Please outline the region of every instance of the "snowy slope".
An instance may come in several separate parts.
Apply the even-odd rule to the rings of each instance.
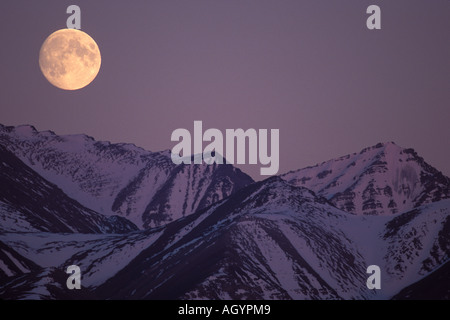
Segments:
[[[248,176],[230,165],[221,167],[204,165],[177,166],[172,163],[169,151],[161,152],[149,152],[130,144],[113,144],[97,141],[85,135],[58,136],[52,132],[39,132],[31,126],[7,127],[0,125],[0,143],[43,177],[58,186],[70,197],[76,200],[86,207],[106,215],[122,215],[141,228],[161,225],[193,212],[225,197],[254,181]]]
[[[202,211],[168,225],[164,235],[120,272],[98,290],[100,296],[111,294],[116,287],[121,289],[111,298],[164,298],[168,299],[185,298],[199,299],[212,298],[217,299],[314,299],[323,298],[336,299],[361,297],[370,298],[374,293],[365,289],[365,259],[339,229],[339,224],[348,219],[347,215],[316,196],[307,189],[292,186],[279,179],[275,178],[249,186],[206,211]],[[129,281],[129,274],[140,275]]]
[[[223,199],[244,187],[251,182],[250,178],[236,175],[236,169],[230,165],[219,165],[215,164],[211,165],[186,165],[182,164],[175,169],[165,183],[158,191],[146,208],[143,214],[144,227],[149,227],[158,226],[185,216],[199,209],[204,208]]]
[[[52,267],[48,268],[42,269],[7,279],[6,285],[0,287],[0,299],[9,299],[10,296],[17,300],[38,300],[61,299],[66,300],[75,299],[79,300],[94,299],[96,298],[86,290],[68,290],[66,286],[67,275],[62,269]]]
[[[450,260],[450,199],[442,201],[422,206],[410,211],[397,216],[387,223],[383,236],[387,247],[385,251],[386,253],[384,258],[386,262],[385,270],[389,278],[401,279],[405,286],[413,283],[420,277],[428,274]]]
[[[171,223],[162,228],[137,232],[127,235],[91,235],[29,234],[7,233],[0,236],[0,240],[17,249],[19,253],[46,269],[64,270],[64,266],[78,264],[83,270],[83,281],[93,298],[173,298],[182,297],[201,298],[212,297],[305,299],[324,298],[338,299],[363,296],[368,298],[374,294],[364,291],[364,259],[344,236],[338,227],[334,228],[328,221],[346,220],[347,216],[306,189],[292,186],[277,178],[244,188],[241,192],[210,207]],[[17,283],[12,281],[3,286],[4,298],[18,297],[27,298],[17,291]],[[54,284],[53,294],[47,274],[45,288],[47,294],[40,297],[53,297],[61,286],[59,282]],[[38,287],[33,281],[42,282],[43,277],[30,277],[27,287]]]
[[[416,208],[417,214],[409,212],[392,217],[376,216],[353,216],[339,210],[307,189],[290,185],[274,178],[250,186],[210,208],[168,225],[161,237],[114,277],[98,289],[97,293],[102,297],[141,299],[179,298],[200,299],[388,299],[405,287],[425,277],[449,260],[450,250],[448,228],[450,200],[444,200]],[[367,278],[366,267],[374,263],[382,268],[382,291],[368,290],[365,284]],[[130,280],[130,274],[141,275]],[[114,288],[121,288],[114,294]]]
[[[113,216],[107,217],[84,207],[74,200],[68,197],[57,187],[40,176],[10,152],[0,145],[0,231],[25,231],[30,232],[34,231],[96,233],[125,233],[136,230],[136,226],[123,217]]]
[[[180,165],[166,170],[166,153],[149,154],[153,160],[143,163],[137,172],[116,195],[111,197],[113,212],[141,218],[142,226],[148,229],[121,235],[0,232],[0,243],[14,251],[14,258],[25,267],[23,260],[38,266],[14,274],[5,270],[20,269],[15,261],[3,262],[3,277],[0,281],[0,298],[11,299],[24,298],[153,299],[385,299],[417,295],[418,287],[432,288],[434,280],[444,296],[450,285],[440,280],[445,275],[450,258],[450,218],[449,179],[427,164],[411,150],[388,143],[365,149],[361,152],[250,185],[232,166],[208,166]],[[65,267],[77,263],[82,269],[84,291],[76,293],[65,290]],[[382,273],[382,290],[369,290],[366,286],[366,267],[374,264],[380,266]],[[2,219],[9,219],[20,211],[16,201],[3,201],[0,207],[5,213]],[[87,181],[86,171],[95,177],[106,168],[93,166],[82,157],[80,171]],[[23,188],[34,198],[44,187]],[[71,161],[61,164],[61,176],[67,178],[65,166],[72,166]],[[113,183],[107,179],[96,187],[104,190]],[[36,179],[33,175],[19,183],[25,186]],[[33,222],[17,219],[22,229]],[[8,161],[3,161],[3,172],[8,172]],[[36,159],[37,150],[27,154]],[[26,168],[17,168],[21,172],[28,172]],[[14,178],[6,183],[14,186]],[[83,154],[86,146],[76,153]],[[43,135],[32,130],[32,135]],[[147,199],[147,192],[154,194]]]
[[[450,197],[450,179],[429,165],[411,149],[404,149],[391,142],[367,148],[358,153],[331,160],[315,166],[302,169],[284,174],[282,178],[294,185],[303,186],[312,190],[330,200],[334,205],[343,210],[354,214],[375,215],[390,215],[407,211],[424,204],[438,201]]]
[[[411,211],[393,216],[354,216],[337,209],[325,199],[302,187],[293,186],[278,178],[273,178],[249,186],[210,207],[156,229],[136,232],[126,235],[33,234],[7,233],[0,235],[0,241],[13,248],[23,257],[52,272],[62,272],[67,265],[76,264],[82,268],[85,294],[94,299],[285,299],[389,299],[406,287],[426,277],[449,261],[450,249],[449,242],[450,200],[444,200],[419,207]],[[68,293],[62,289],[64,277],[50,281],[47,273],[45,277],[32,275],[25,281],[24,288],[38,288],[45,278],[45,293],[40,294],[41,298],[62,298]],[[382,291],[368,290],[365,286],[367,265],[378,264],[382,270]],[[21,291],[15,276],[6,283],[0,284],[0,297],[5,298],[20,298],[38,297],[31,293],[29,297]]]
[[[31,260],[37,265],[43,268],[55,268],[61,271],[65,271],[67,267],[74,264],[79,266],[82,271],[83,287],[97,286],[113,276],[124,267],[142,251],[155,241],[161,234],[161,230],[147,230],[149,231],[136,232],[125,235],[66,234],[40,233],[12,233],[0,234],[0,241],[4,240],[11,247],[16,248],[17,252]]]

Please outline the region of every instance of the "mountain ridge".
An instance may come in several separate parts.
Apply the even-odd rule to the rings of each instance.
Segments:
[[[35,226],[31,233],[19,228],[0,230],[0,298],[11,299],[332,299],[382,299],[418,297],[420,288],[425,287],[431,296],[445,296],[446,284],[440,284],[438,292],[433,293],[433,283],[445,277],[450,256],[450,179],[428,164],[413,149],[404,149],[392,143],[381,143],[355,153],[257,182],[230,165],[173,165],[169,151],[149,152],[132,146],[99,142],[85,135],[58,136],[50,132],[39,132],[29,126],[16,128],[0,126],[0,201],[0,218],[19,217],[18,212],[45,217],[51,205],[49,200],[56,201],[50,217],[61,216],[66,202],[87,213],[109,219],[130,219],[138,222],[141,229],[109,234],[98,232],[44,227],[53,220],[32,222]],[[65,267],[75,264],[81,267],[84,292],[75,294],[65,289]],[[382,273],[382,290],[368,290],[366,267],[374,264],[380,266]],[[77,225],[71,217],[65,223]],[[46,196],[56,191],[59,197]],[[8,225],[0,219],[2,229]],[[21,226],[10,220],[9,225]]]
[[[126,233],[137,230],[136,226],[124,218],[116,216],[107,217],[83,206],[74,200],[68,197],[55,185],[40,176],[11,153],[0,144],[0,207],[4,209],[0,211],[0,218],[2,222],[0,226],[0,231],[19,231],[34,232],[38,231],[51,232],[111,233]]]
[[[375,215],[388,215],[406,211],[424,204],[450,198],[450,179],[427,163],[412,149],[404,149],[391,142],[365,148],[359,152],[326,161],[320,164],[289,172],[280,176],[290,183],[307,187],[331,201],[337,207],[352,214]]]
[[[94,138],[84,135],[74,135],[60,136],[50,133],[43,133],[28,125],[19,127],[10,127],[0,126],[0,143],[48,181],[57,185],[69,196],[88,208],[106,215],[117,215],[125,217],[141,228],[149,228],[165,224],[236,192],[241,187],[249,184],[254,181],[239,169],[231,165],[211,166],[205,164],[188,166],[176,165],[171,161],[170,151],[150,152],[130,144],[112,144],[108,142],[97,142]],[[165,197],[161,203],[161,189],[165,189]]]

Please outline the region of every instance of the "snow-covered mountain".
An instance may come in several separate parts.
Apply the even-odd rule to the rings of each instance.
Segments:
[[[277,177],[261,183],[257,183],[224,200],[210,208],[169,225],[161,237],[116,275],[95,291],[101,297],[136,299],[310,299],[325,298],[329,299],[371,297],[373,293],[365,289],[365,261],[360,253],[342,233],[338,224],[348,219],[348,215],[335,208],[305,188],[291,186]],[[121,287],[110,297],[114,289]]]
[[[276,177],[248,187],[207,210],[171,224],[161,237],[116,275],[94,291],[102,298],[159,299],[331,299],[360,299],[389,298],[406,286],[422,278],[450,259],[450,247],[447,243],[449,236],[446,232],[450,218],[450,200],[420,207],[415,210],[416,214],[409,212],[393,217],[374,217],[354,216],[335,208],[324,199],[318,197],[308,189],[292,186]],[[373,264],[379,265],[383,271],[383,291],[368,290],[365,284],[367,279],[366,267]],[[120,288],[113,296],[114,288]]]
[[[45,272],[62,272],[68,265],[79,264],[83,273],[84,294],[97,299],[337,299],[384,299],[392,297],[403,289],[429,276],[450,260],[449,234],[450,200],[425,205],[408,212],[392,216],[357,216],[341,211],[308,189],[291,185],[279,178],[270,179],[250,185],[239,192],[207,208],[159,228],[122,235],[104,235],[6,234],[0,235],[0,241],[17,249],[18,253],[42,267]],[[70,292],[63,290],[64,282],[49,281],[42,287],[42,274],[27,281],[28,288],[35,288],[33,295],[38,291],[42,298],[66,298]],[[382,290],[368,290],[365,284],[367,278],[366,267],[373,264],[379,265],[382,271]],[[17,291],[18,283],[12,281],[0,288],[0,297],[18,297],[10,294]]]
[[[58,136],[49,132],[39,132],[28,126],[18,127],[0,127],[0,166],[0,213],[0,269],[0,298],[11,299],[381,299],[418,297],[422,288],[435,298],[448,298],[450,282],[446,281],[450,256],[450,179],[424,162],[413,150],[401,148],[392,143],[380,144],[352,155],[255,183],[246,175],[229,165],[173,165],[168,152],[148,152],[131,145],[115,145],[96,141],[86,136]],[[144,229],[121,234],[89,233],[55,230],[44,227],[55,218],[66,219],[64,226],[74,219],[57,210],[61,208],[78,208],[83,218],[100,215],[95,208],[108,216],[115,213],[129,218]],[[67,290],[65,269],[72,264],[80,266],[82,274],[82,290]],[[368,265],[378,265],[381,269],[381,290],[371,290],[366,287]],[[20,232],[32,220],[34,232]],[[43,221],[37,218],[50,216]]]
[[[146,228],[162,225],[194,212],[230,195],[253,181],[249,176],[230,165],[213,166],[203,165],[174,165],[170,157],[170,151],[158,152],[149,152],[130,144],[115,144],[97,141],[85,135],[59,136],[50,131],[39,132],[32,126],[7,127],[0,125],[0,144],[13,153],[41,176],[59,187],[70,197],[76,200],[84,206],[105,215],[119,215],[125,217],[141,228]]]
[[[126,233],[137,230],[136,226],[126,219],[118,216],[105,216],[87,208],[67,196],[57,187],[43,178],[27,166],[13,154],[0,145],[0,231],[7,232],[15,231],[26,232],[46,231],[51,232],[98,233]]]
[[[337,207],[343,210],[354,214],[375,215],[390,215],[407,211],[427,203],[435,202],[444,199],[450,198],[450,179],[428,164],[412,149],[403,149],[392,142],[388,142],[364,149],[360,152],[334,159],[315,166],[302,169],[285,174],[281,177],[292,184],[305,187],[328,199]]]

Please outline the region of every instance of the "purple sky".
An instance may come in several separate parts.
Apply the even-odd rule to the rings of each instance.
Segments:
[[[412,147],[432,165],[450,176],[450,0],[419,1],[408,0],[384,1],[343,0],[339,1],[262,0],[98,1],[36,1],[8,0],[0,2],[0,36],[2,45],[0,52],[0,123],[7,125],[32,124],[39,130],[51,130],[59,134],[87,133],[97,139],[115,142],[130,142],[153,151],[172,148],[175,144],[169,140],[173,130],[179,128],[193,129],[193,120],[202,120],[204,128],[255,128],[280,129],[280,173],[310,165],[362,149],[380,142],[393,141],[404,147]],[[51,86],[39,71],[38,58],[40,46],[49,34],[66,26],[66,7],[71,4],[80,5],[82,13],[82,29],[96,39],[102,54],[102,67],[96,80],[86,88],[73,92],[64,91]],[[366,8],[371,4],[380,5],[382,12],[382,30],[370,31],[366,29]],[[242,168],[258,180],[260,165],[255,165]]]

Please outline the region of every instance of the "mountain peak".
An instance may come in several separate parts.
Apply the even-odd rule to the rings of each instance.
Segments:
[[[450,179],[444,176],[437,170],[428,164],[412,149],[404,149],[392,142],[378,144],[364,149],[360,152],[327,161],[313,167],[309,167],[285,174],[281,177],[292,184],[309,188],[321,196],[325,197],[340,209],[354,214],[377,215],[388,215],[409,210],[426,203],[450,197]]]
[[[387,152],[398,151],[403,150],[403,148],[399,146],[394,142],[390,141],[391,142],[378,143],[375,145],[368,147],[365,148],[360,151],[359,154],[363,154],[371,151],[375,151],[380,152],[380,151]]]
[[[0,144],[44,178],[61,188],[65,194],[74,199],[86,207],[108,216],[115,215],[124,216],[140,227],[150,227],[159,226],[208,206],[228,196],[243,187],[253,182],[251,178],[231,165],[176,165],[172,162],[169,151],[155,152],[147,151],[132,144],[97,141],[93,138],[84,134],[59,135],[49,132],[39,132],[33,126],[2,127],[0,129]]]
[[[99,142],[85,135],[58,136],[50,132],[37,132],[32,126],[6,127],[0,126],[0,232],[0,247],[0,298],[13,299],[60,298],[153,299],[385,299],[439,267],[447,261],[450,254],[449,237],[450,180],[428,164],[411,149],[404,149],[391,142],[377,144],[362,151],[280,176],[275,176],[256,182],[232,165],[172,164],[169,150],[151,153],[130,144]],[[74,290],[62,290],[67,278],[61,266],[76,265],[83,269],[83,292],[80,297]],[[383,271],[383,290],[366,290],[367,268],[368,264],[377,264]],[[358,215],[396,215],[390,218],[351,216],[347,213]],[[445,282],[445,272],[431,286]],[[139,230],[124,217],[149,230]],[[127,234],[100,235],[111,232]]]
[[[59,135],[54,132],[49,130],[41,131],[37,130],[34,126],[28,124],[15,126],[7,126],[0,124],[0,141],[7,139],[9,141],[5,141],[5,145],[14,145],[18,142],[31,142],[28,140],[38,140],[43,143],[49,143],[49,142],[65,144],[69,142],[73,143],[73,150],[75,151],[82,147],[87,143],[88,148],[92,145],[122,149],[129,151],[135,151],[141,153],[151,153],[151,151],[146,150],[131,143],[112,143],[108,141],[98,141],[91,136],[83,133],[75,134]]]

